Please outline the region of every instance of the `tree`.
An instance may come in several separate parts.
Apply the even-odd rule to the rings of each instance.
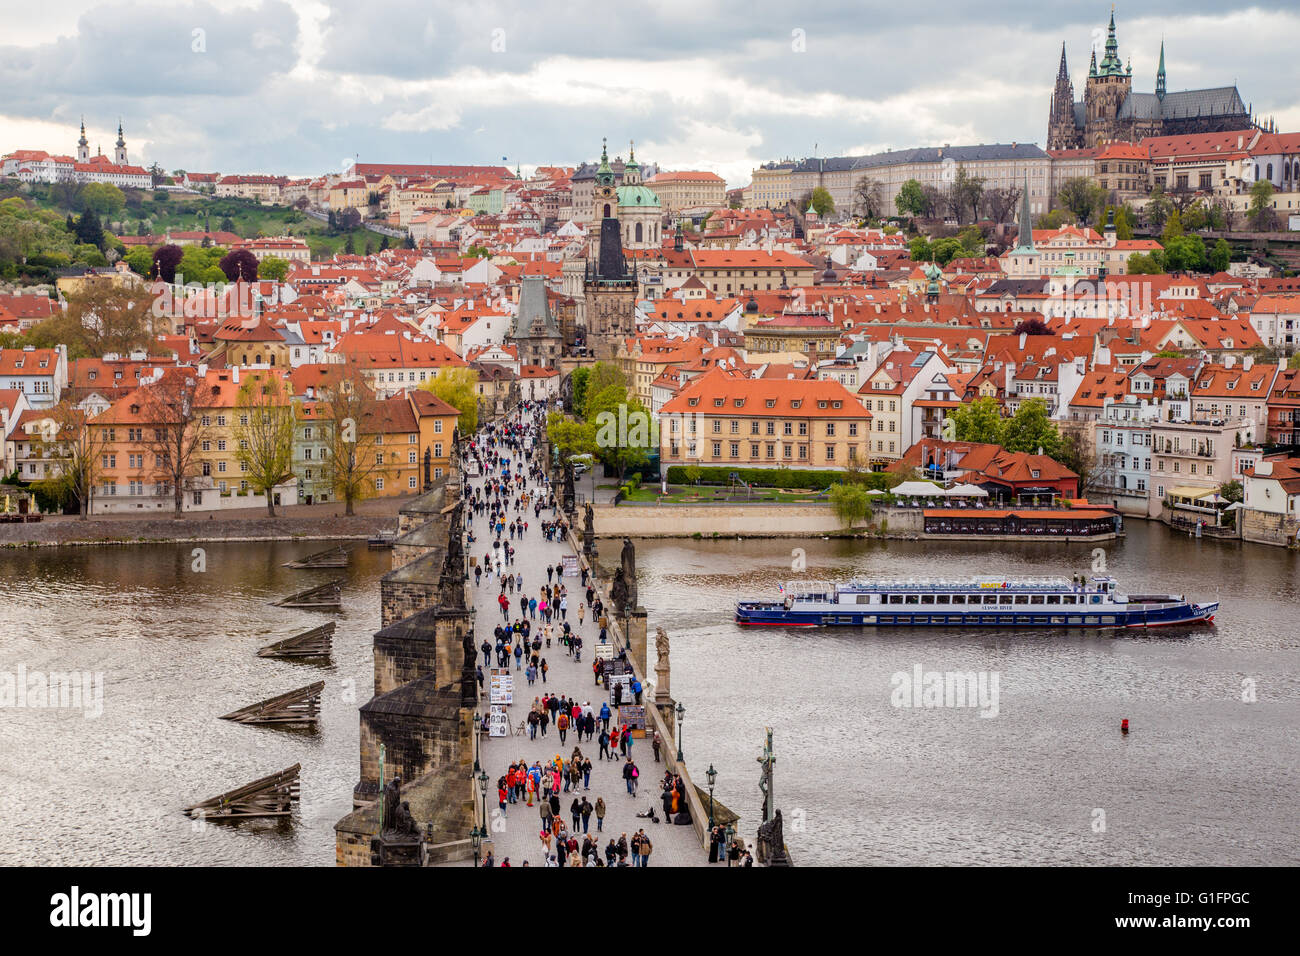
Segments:
[[[93,209],[88,209],[80,215],[77,221],[75,233],[78,243],[89,245],[102,249],[104,244],[103,228],[100,218]]]
[[[419,387],[432,393],[459,411],[458,426],[461,436],[471,436],[477,429],[478,417],[477,389],[478,379],[478,371],[467,366],[443,366],[434,378],[424,383]]]
[[[110,219],[120,213],[125,204],[125,197],[121,190],[115,185],[95,182],[86,185],[80,196],[80,201],[83,209],[94,212],[102,219]]]
[[[909,179],[903,183],[895,200],[895,205],[900,215],[905,215],[915,218],[928,215],[929,209],[921,183],[915,179]]]
[[[596,426],[592,423],[578,420],[558,412],[552,412],[548,415],[546,428],[548,439],[564,459],[582,455],[594,455],[599,450],[596,441]]]
[[[876,180],[865,176],[858,179],[854,187],[853,198],[854,214],[868,220],[877,220],[884,215],[885,205],[882,185]]]
[[[236,457],[254,492],[265,494],[268,516],[275,517],[274,488],[293,477],[292,460],[296,413],[290,388],[282,376],[249,372],[241,383],[236,400],[232,433],[237,444]]]
[[[1180,272],[1203,271],[1207,265],[1207,258],[1204,240],[1199,236],[1188,236],[1184,235],[1170,240],[1164,245],[1165,267],[1170,272]]]
[[[1218,489],[1218,494],[1232,503],[1239,503],[1244,502],[1244,489],[1241,481],[1233,479],[1220,485]]]
[[[152,251],[144,246],[136,246],[125,256],[125,261],[132,271],[144,278],[150,278],[153,264]]]
[[[1061,228],[1065,221],[1067,215],[1065,211],[1059,208],[1054,208],[1040,215],[1034,224],[1034,228],[1049,230],[1055,230]]]
[[[1250,202],[1247,214],[1247,218],[1253,230],[1261,232],[1271,231],[1275,224],[1275,215],[1271,205],[1274,192],[1273,184],[1265,178],[1254,183],[1250,190]]]
[[[1127,274],[1136,275],[1163,274],[1164,268],[1151,254],[1135,253],[1130,256],[1127,261]]]
[[[984,191],[981,203],[987,218],[995,223],[1006,223],[1014,220],[1018,203],[1020,202],[1023,190],[1017,186],[990,189]]]
[[[1163,187],[1157,184],[1152,190],[1144,210],[1149,224],[1154,227],[1161,227],[1166,221],[1173,209],[1172,204],[1166,196]]]
[[[625,401],[629,386],[626,377],[617,364],[601,361],[591,366],[588,380],[586,385],[582,413],[586,420],[592,420],[597,409],[593,410],[593,398],[611,387],[618,387]]]
[[[835,207],[833,198],[828,190],[820,186],[813,189],[809,198],[809,202],[818,216],[824,218],[834,212]]]
[[[1105,203],[1106,195],[1105,190],[1089,177],[1075,177],[1065,181],[1058,190],[1057,199],[1066,209],[1074,215],[1080,225],[1086,226],[1094,214]]]
[[[284,281],[287,276],[289,265],[288,260],[273,256],[264,256],[258,264],[257,274],[261,279],[280,282]]]
[[[948,191],[949,202],[959,225],[966,223],[966,213],[968,212],[972,221],[977,218],[980,201],[982,196],[985,179],[969,175],[963,165],[959,165]]]
[[[1049,335],[1053,334],[1051,329],[1043,319],[1035,316],[1021,321],[1015,326],[1014,331],[1017,334],[1036,335]]]
[[[184,256],[184,250],[179,246],[172,244],[164,244],[153,252],[153,276],[170,285],[175,281],[176,272]]]
[[[219,226],[220,231],[233,233],[235,229],[235,224],[231,218],[227,216],[222,219]]]
[[[1022,402],[1016,413],[1004,423],[1001,445],[1008,451],[1035,454],[1040,453],[1055,457],[1061,447],[1061,437],[1057,425],[1049,418],[1046,403],[1043,399],[1033,398]]]
[[[79,291],[68,294],[66,310],[45,320],[32,329],[29,335],[38,339],[49,338],[68,345],[69,357],[100,357],[111,352],[125,355],[136,349],[146,349],[154,342],[157,322],[153,310],[151,298],[146,288],[121,286],[106,278],[84,282]]]
[[[246,249],[239,249],[226,254],[219,262],[219,267],[229,282],[253,282],[257,280],[259,272],[259,263],[257,257],[250,251]]]
[[[600,458],[607,466],[617,470],[620,482],[629,468],[637,468],[648,460],[648,449],[657,445],[651,415],[635,395],[629,395],[625,387],[615,384],[589,396],[586,424],[595,428],[595,442]]]
[[[574,369],[570,376],[570,387],[571,405],[568,410],[581,414],[585,409],[585,402],[590,373],[590,369],[584,365]]]
[[[871,500],[864,485],[835,483],[828,487],[829,500],[836,515],[849,532],[858,521],[869,521],[872,515]]]
[[[83,411],[75,406],[70,399],[66,398],[47,412],[47,418],[42,421],[39,442],[33,441],[33,450],[39,447],[43,457],[56,463],[56,467],[50,477],[38,483],[43,491],[52,498],[62,501],[71,496],[78,500],[80,517],[84,520],[88,517],[91,494],[100,474],[101,456],[106,444],[106,431],[102,428],[93,427]]]
[[[1161,244],[1167,248],[1168,244],[1175,239],[1180,238],[1184,235],[1184,228],[1182,222],[1182,215],[1177,209],[1173,209],[1167,217],[1161,237]]]
[[[919,262],[932,261],[934,257],[933,250],[930,241],[922,236],[917,236],[910,241],[909,246],[909,255],[913,262]]]
[[[1000,444],[1002,440],[1003,424],[1000,407],[995,399],[991,396],[979,398],[970,403],[953,409],[947,417],[953,423],[950,427],[953,440],[965,442]]]
[[[183,511],[184,495],[198,475],[200,464],[197,454],[210,431],[200,411],[202,380],[193,368],[169,369],[158,382],[144,387],[136,393],[140,398],[138,414],[146,426],[143,430],[145,445],[154,455],[159,473],[165,478],[172,491],[174,502],[174,516],[179,517]]]
[[[353,516],[355,502],[367,496],[374,488],[374,472],[379,467],[375,453],[374,435],[365,433],[361,426],[372,414],[378,404],[364,378],[364,373],[354,358],[348,357],[345,362],[338,380],[326,390],[326,403],[333,426],[327,447],[327,467],[334,493],[345,501],[345,515]]]

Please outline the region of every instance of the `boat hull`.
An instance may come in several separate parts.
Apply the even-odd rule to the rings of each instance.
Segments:
[[[882,611],[846,605],[843,609],[833,605],[809,608],[788,608],[781,602],[743,601],[736,605],[735,623],[750,626],[799,627],[849,627],[892,626],[1095,629],[1116,628],[1142,628],[1212,623],[1219,606],[1218,602],[1202,604],[1181,602],[1150,606],[1140,604],[1108,606],[1094,611],[1081,608],[1077,612],[1049,613],[1007,613],[979,611],[959,614],[935,613],[928,608],[914,612],[902,607]]]

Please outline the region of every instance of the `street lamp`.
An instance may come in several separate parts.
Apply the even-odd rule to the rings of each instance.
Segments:
[[[682,742],[682,724],[684,720],[685,710],[684,705],[679,701],[676,708],[677,726],[677,750],[676,759],[679,765],[683,761]]]
[[[711,831],[714,826],[714,801],[713,796],[717,773],[711,763],[705,775],[708,784],[710,800],[709,809],[709,827]]]
[[[483,832],[476,824],[472,829],[470,835],[470,839],[474,855],[474,864],[476,868],[480,866],[480,852],[483,836]]]
[[[488,777],[485,771],[481,771],[477,777],[482,801],[482,812],[483,830],[486,831],[486,824],[487,820],[486,811],[486,795],[488,787]]]
[[[735,831],[732,825],[728,824],[724,833],[726,842],[724,852],[727,859],[727,867],[731,868],[731,846],[735,836]]]

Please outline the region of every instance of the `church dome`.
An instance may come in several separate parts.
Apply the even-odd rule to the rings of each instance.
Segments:
[[[639,207],[660,208],[660,200],[656,193],[648,187],[639,185],[617,187],[618,207],[630,207],[635,208]]]

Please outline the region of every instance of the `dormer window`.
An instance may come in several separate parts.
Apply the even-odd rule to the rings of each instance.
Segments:
[[[699,401],[698,397],[693,397],[688,399],[688,405],[692,407],[697,406]]]
[[[791,409],[797,409],[801,407],[802,401],[801,399],[796,399],[791,401]]]
[[[725,399],[721,398],[716,398],[714,401],[714,407],[723,407],[725,403]]]
[[[774,408],[776,404],[776,399],[767,399],[765,403],[767,408]]]

